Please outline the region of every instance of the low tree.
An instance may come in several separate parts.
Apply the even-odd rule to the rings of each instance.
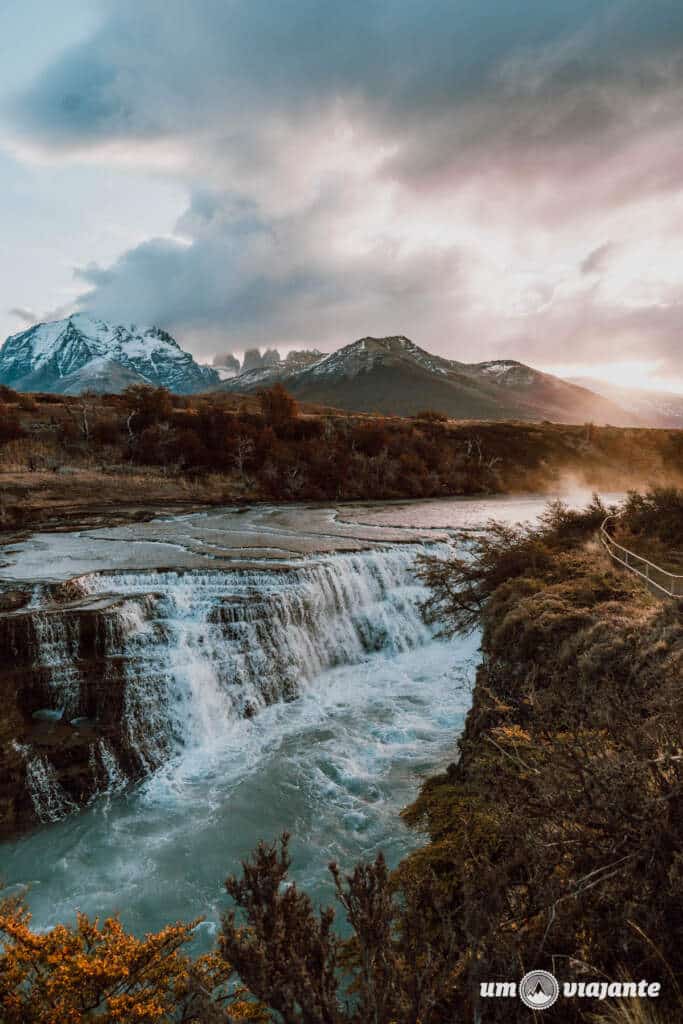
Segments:
[[[0,402],[0,444],[19,439],[25,436],[26,433],[23,427],[15,407],[5,405]]]
[[[229,876],[225,887],[245,917],[246,923],[238,922],[235,910],[224,917],[220,946],[221,954],[233,965],[252,993],[278,1013],[283,1024],[427,1024],[444,1020],[443,1007],[449,1004],[456,972],[457,914],[433,874],[407,875],[399,892],[380,853],[373,864],[358,864],[351,875],[343,876],[336,864],[330,864],[337,900],[343,909],[352,935],[343,940],[334,929],[335,911],[329,906],[316,913],[310,898],[289,880],[288,835],[283,835],[279,846],[260,843],[251,860],[243,863],[243,877]]]
[[[288,426],[298,415],[298,407],[296,402],[279,381],[272,388],[260,391],[258,395],[262,414],[266,422],[277,432]]]
[[[596,494],[585,510],[570,509],[560,501],[549,503],[536,525],[511,525],[491,520],[481,532],[458,531],[455,538],[462,546],[462,554],[455,553],[446,560],[436,556],[419,556],[417,574],[431,592],[422,606],[428,622],[437,624],[442,635],[467,632],[478,626],[486,602],[501,585],[520,576],[530,576],[557,571],[562,566],[555,561],[557,553],[568,549],[597,530],[608,511]]]
[[[142,384],[135,384],[127,388],[123,395],[124,404],[129,409],[128,424],[129,428],[139,434],[145,427],[168,421],[172,414],[173,408],[172,396],[168,390],[162,387],[154,387]]]
[[[242,432],[236,436],[233,456],[235,468],[241,480],[245,478],[247,465],[254,453],[255,449],[254,440]]]

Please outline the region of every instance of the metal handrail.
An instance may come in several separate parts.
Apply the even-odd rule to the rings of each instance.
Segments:
[[[676,597],[683,596],[683,575],[675,574],[661,568],[661,567],[619,544],[612,538],[607,529],[608,520],[616,518],[622,513],[614,513],[607,516],[603,521],[600,528],[600,538],[610,557],[638,575],[648,583],[669,597]],[[659,576],[659,581],[652,576]]]

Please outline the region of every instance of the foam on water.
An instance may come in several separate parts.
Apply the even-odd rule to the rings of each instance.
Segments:
[[[207,915],[199,944],[208,949],[226,903],[221,883],[260,838],[273,839],[285,829],[292,833],[295,874],[320,900],[332,897],[325,865],[333,858],[348,868],[357,858],[373,856],[381,848],[393,864],[419,839],[400,823],[399,811],[414,796],[421,778],[454,757],[455,741],[463,721],[477,657],[477,638],[451,643],[430,640],[421,648],[399,654],[367,653],[359,664],[331,667],[310,680],[297,700],[272,704],[251,720],[230,719],[219,743],[189,746],[135,789],[95,804],[85,811],[4,847],[3,872],[10,884],[31,883],[30,905],[41,928],[72,917],[75,908],[103,915],[119,910],[125,923],[139,931],[160,927],[170,919]]]
[[[373,649],[396,653],[424,644],[431,636],[418,610],[421,592],[412,575],[416,548],[408,546],[348,555],[336,555],[278,569],[113,574],[83,577],[78,583],[85,595],[126,594],[128,599],[115,607],[108,647],[112,655],[122,655],[126,669],[124,730],[141,766],[149,772],[164,762],[172,750],[221,746],[230,723],[277,701],[297,696],[304,684],[331,665],[357,663]],[[72,664],[66,654],[63,675],[70,680]],[[134,599],[135,594],[145,599],[144,606]]]
[[[403,826],[398,813],[416,794],[420,779],[454,758],[478,658],[478,636],[449,642],[435,640],[420,616],[421,591],[412,572],[417,545],[405,544],[353,554],[333,554],[254,569],[118,572],[80,578],[82,595],[115,599],[106,621],[106,656],[125,666],[123,721],[127,744],[149,776],[140,786],[128,787],[115,751],[102,741],[90,753],[101,799],[74,815],[45,763],[29,748],[24,749],[36,809],[43,822],[68,817],[0,848],[0,872],[8,885],[30,884],[29,902],[39,928],[72,918],[76,908],[102,916],[119,911],[126,926],[142,932],[204,913],[200,946],[210,946],[226,901],[221,883],[261,838],[273,839],[285,829],[293,834],[294,873],[316,897],[327,899],[332,895],[325,864],[334,858],[344,869],[382,849],[393,864],[419,839]],[[56,706],[79,716],[78,635],[57,615],[42,615],[42,595],[36,599],[39,665],[49,673]],[[469,504],[433,503],[433,527],[463,520]],[[393,507],[384,514],[401,527],[425,518],[424,507]],[[505,509],[505,502],[473,505],[474,526]],[[513,502],[511,516],[522,518]]]

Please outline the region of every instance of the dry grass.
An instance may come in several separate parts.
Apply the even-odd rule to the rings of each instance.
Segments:
[[[660,1015],[652,1001],[637,999],[624,999],[607,1006],[602,1010],[590,1018],[593,1024],[672,1024],[671,1020]]]
[[[562,1023],[590,1019],[605,1024],[656,1024],[682,1019],[683,1001],[676,982],[682,975],[683,934],[680,901],[683,866],[680,811],[683,650],[683,606],[655,599],[635,577],[615,569],[594,541],[573,533],[572,515],[562,515],[553,529],[532,537],[494,532],[464,560],[452,559],[450,569],[427,563],[436,595],[430,607],[460,627],[471,624],[470,607],[482,623],[484,656],[460,748],[460,760],[443,775],[429,780],[405,816],[408,822],[429,830],[431,842],[403,863],[401,872],[436,872],[454,886],[454,899],[461,907],[471,991],[480,977],[511,977],[517,963],[552,969],[561,957],[563,980],[589,965],[600,978],[620,977],[620,972],[663,982],[658,1002],[628,1000],[604,1006],[565,1002]],[[486,1021],[509,1024],[523,1015],[487,1005]],[[582,516],[593,531],[601,514]]]
[[[151,469],[121,465],[102,470],[95,467],[66,467],[58,472],[18,470],[0,473],[0,532],[6,533],[5,540],[9,540],[31,528],[52,529],[56,527],[74,528],[84,525],[110,525],[148,517],[157,512],[187,510],[208,505],[232,504],[255,496],[246,493],[244,484],[227,475],[213,474],[191,480]]]

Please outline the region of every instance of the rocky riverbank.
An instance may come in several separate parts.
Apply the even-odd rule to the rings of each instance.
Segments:
[[[101,793],[140,775],[142,766],[123,726],[126,682],[122,659],[110,657],[120,627],[123,598],[74,598],[71,587],[54,587],[39,608],[34,606],[28,591],[6,590],[2,595],[3,611],[0,615],[0,699],[3,709],[0,725],[0,837],[6,838],[35,824],[55,820]]]

